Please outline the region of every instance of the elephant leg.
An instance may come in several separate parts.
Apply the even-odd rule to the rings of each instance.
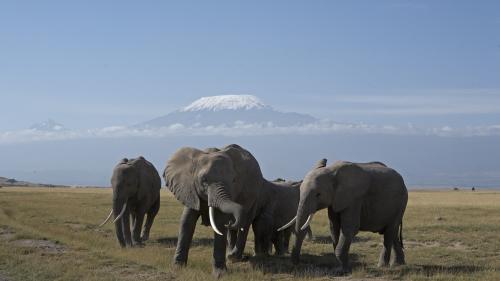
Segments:
[[[254,251],[256,256],[264,256],[268,255],[268,250],[271,243],[271,235],[268,233],[272,230],[269,229],[269,224],[268,224],[266,219],[262,218],[258,218],[260,219],[254,221],[252,225],[254,231],[255,247]]]
[[[185,207],[182,214],[180,221],[180,225],[177,244],[176,251],[174,255],[173,262],[174,264],[182,266],[186,265],[188,258],[188,254],[197,221],[200,215],[199,211]]]
[[[291,257],[293,265],[294,264],[298,264],[300,259],[300,254],[303,241],[306,235],[306,231],[300,231],[295,234],[296,236],[294,248],[293,247]]]
[[[131,247],[133,246],[131,237],[130,220],[130,210],[128,206],[127,207],[121,219],[122,225],[122,229],[125,242],[125,243],[127,247]]]
[[[220,235],[214,232],[214,237],[213,260],[213,276],[218,279],[225,273],[226,269],[226,258],[227,236],[227,231],[224,227],[222,230],[223,235]],[[222,225],[222,223],[218,223],[218,225]]]
[[[122,219],[119,219],[119,220],[115,222],[116,236],[120,245],[120,247],[125,248],[126,246],[125,240],[123,234],[123,224]]]
[[[312,241],[314,237],[313,236],[312,230],[310,226],[308,226],[305,231],[306,231],[306,237],[308,241]]]
[[[228,256],[228,260],[229,259],[233,262],[237,262],[242,260],[245,246],[250,226],[248,225],[243,227],[243,231],[242,229],[236,231],[237,234],[235,236],[237,237],[235,246],[231,250]]]
[[[404,265],[405,263],[405,257],[403,249],[397,236],[396,239],[393,240],[392,253],[392,257],[393,257],[390,263],[390,266]]]
[[[393,258],[390,263],[390,266],[404,265],[405,263],[405,255],[403,250],[402,231],[403,231],[402,218],[404,211],[403,209],[403,211],[397,221],[398,221],[397,226],[395,229],[396,230],[396,234],[394,240],[393,239],[392,256]]]
[[[339,216],[335,218],[340,220],[339,222],[340,226],[338,242],[335,248],[335,254],[337,258],[341,264],[340,273],[347,273],[351,272],[348,255],[349,255],[349,251],[352,240],[359,230],[360,225],[361,203],[358,203],[352,206],[338,215]]]
[[[340,216],[334,212],[332,207],[329,207],[328,210],[329,223],[332,241],[334,250],[335,250],[337,245],[339,241],[340,231]]]
[[[290,252],[289,251],[289,244],[292,232],[293,231],[289,228],[281,232],[283,232],[283,251],[286,253]]]
[[[134,226],[136,223],[136,212],[135,212],[131,210],[130,215],[130,222],[132,226],[133,229],[134,227]]]
[[[275,232],[273,242],[275,250],[275,255],[277,256],[281,256],[285,254],[284,243],[284,238],[285,236],[284,231],[279,231],[281,232]]]
[[[383,235],[383,247],[380,254],[378,265],[378,267],[384,267],[389,265],[393,243],[397,236],[397,232],[394,226],[391,226],[386,228]]]
[[[384,233],[384,241],[382,249],[382,251],[380,251],[380,257],[378,262],[378,266],[380,267],[384,266],[388,266],[391,258],[391,252],[394,240],[397,235],[396,234],[397,232],[395,231],[393,226],[391,226],[386,229]]]
[[[142,243],[140,235],[144,219],[144,213],[139,213],[134,215],[133,226],[132,237],[132,241],[134,245],[142,245]]]
[[[340,263],[341,264],[341,268],[340,269],[341,273],[346,273],[350,272],[349,261],[348,257],[349,251],[353,236],[350,232],[346,233],[342,231],[341,230],[337,246],[335,249],[335,253],[336,257]]]
[[[232,251],[235,247],[237,242],[238,230],[229,230],[228,233],[228,240],[229,250]]]
[[[157,200],[149,210],[148,209],[147,215],[146,222],[143,228],[141,236],[141,241],[145,241],[149,240],[149,234],[155,218],[159,210],[160,206],[160,198],[157,199]]]

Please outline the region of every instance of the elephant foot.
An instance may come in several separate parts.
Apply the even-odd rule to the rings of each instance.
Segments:
[[[132,241],[132,246],[135,247],[144,247],[144,245],[145,245],[140,237],[136,237],[138,238],[133,238]]]
[[[232,262],[238,262],[242,260],[243,253],[239,253],[237,247],[233,247],[232,249],[227,256],[227,260],[228,259]]]
[[[300,250],[297,250],[297,248],[293,248],[292,251],[291,256],[292,264],[295,265],[299,264],[300,260]]]
[[[212,275],[213,275],[215,279],[219,279],[225,274],[227,270],[225,266],[223,267],[213,267]]]
[[[285,255],[285,252],[275,252],[275,254],[274,255],[278,257],[281,257]]]
[[[255,253],[254,256],[256,258],[266,258],[270,256],[269,253],[265,252],[263,253]]]
[[[405,261],[403,260],[395,260],[390,263],[390,267],[396,267],[405,265]]]
[[[243,256],[242,254],[234,253],[230,253],[227,257],[227,258],[230,262],[235,263],[243,261]]]
[[[133,247],[136,247],[141,248],[145,247],[145,244],[141,241],[139,242],[135,242],[133,243]]]
[[[333,271],[334,271],[335,275],[339,276],[343,276],[346,275],[351,274],[352,271],[350,267],[346,266],[339,266],[335,267]]]
[[[173,266],[177,268],[182,268],[186,266],[187,265],[187,261],[185,260],[174,260],[172,263]]]
[[[388,267],[389,265],[389,263],[383,259],[379,260],[379,261],[377,265],[377,267],[381,268],[384,267]]]

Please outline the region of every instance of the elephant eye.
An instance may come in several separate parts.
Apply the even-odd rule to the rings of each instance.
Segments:
[[[316,197],[320,197],[321,195],[321,193],[317,193],[316,196]]]

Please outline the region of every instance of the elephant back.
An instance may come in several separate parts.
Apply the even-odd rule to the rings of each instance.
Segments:
[[[127,164],[133,166],[138,172],[139,181],[144,188],[143,192],[149,193],[152,191],[160,192],[159,191],[161,188],[161,179],[157,170],[152,163],[147,160],[142,156],[129,160]]]

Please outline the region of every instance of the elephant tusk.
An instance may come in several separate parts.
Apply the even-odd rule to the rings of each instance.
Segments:
[[[113,213],[113,212],[112,208],[108,216],[99,226],[100,227],[101,227],[107,223],[111,217]]]
[[[122,217],[125,212],[127,206],[127,202],[124,203],[126,204],[124,204],[120,213],[114,220],[113,223],[115,223]]]
[[[314,213],[313,213],[309,215],[307,220],[301,228],[301,230],[303,230],[307,228],[312,220],[312,219],[314,215]]]
[[[213,207],[209,207],[209,215],[211,227],[213,228],[214,232],[218,234],[219,235],[223,235],[217,228],[217,227],[214,220],[214,211]]]
[[[277,229],[278,232],[286,229],[290,227],[296,220],[297,216],[295,216],[292,220],[283,226]]]

